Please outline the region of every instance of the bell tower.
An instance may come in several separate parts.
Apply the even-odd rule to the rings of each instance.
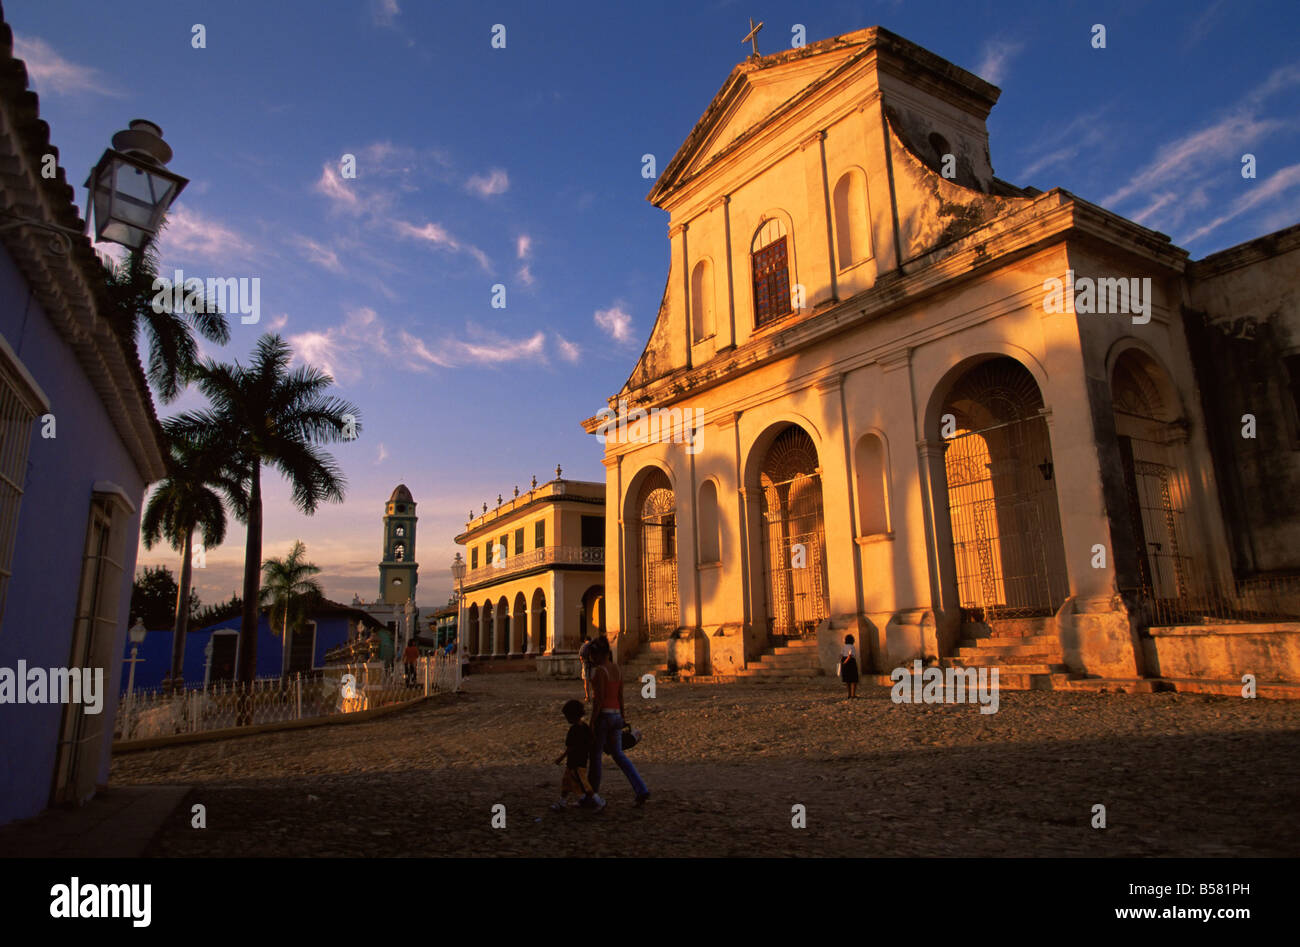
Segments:
[[[415,555],[416,505],[407,486],[401,483],[395,488],[386,505],[382,558],[379,568],[381,601],[388,604],[400,605],[413,598],[418,578],[418,566]]]

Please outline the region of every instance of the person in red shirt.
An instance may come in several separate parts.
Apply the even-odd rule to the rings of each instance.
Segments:
[[[627,778],[635,794],[635,806],[642,807],[651,794],[635,767],[623,752],[622,735],[624,725],[623,676],[612,658],[611,645],[603,634],[592,642],[591,655],[594,668],[591,681],[592,705],[591,713],[594,748],[588,770],[588,778],[594,794],[599,792],[602,773],[602,751],[609,754]]]
[[[403,653],[406,686],[411,687],[416,685],[416,664],[420,656],[420,651],[413,637],[408,643]]]

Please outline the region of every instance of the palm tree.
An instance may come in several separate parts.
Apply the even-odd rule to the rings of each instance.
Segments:
[[[237,489],[229,495],[237,515],[247,524],[238,681],[251,683],[256,669],[256,634],[262,542],[262,466],[272,466],[290,481],[292,502],[304,513],[311,516],[322,502],[342,502],[347,481],[332,457],[316,445],[354,438],[360,429],[358,408],[325,392],[333,383],[331,376],[310,365],[290,371],[291,348],[279,335],[267,334],[258,339],[249,366],[218,364],[208,359],[194,371],[194,381],[210,402],[208,410],[183,413],[172,420],[177,429],[197,441],[226,451],[230,459],[229,469],[239,472]]]
[[[264,584],[261,590],[261,604],[271,606],[270,623],[273,630],[278,624],[281,628],[283,656],[282,673],[287,673],[289,654],[289,632],[301,629],[311,605],[323,598],[322,586],[312,577],[322,572],[318,566],[305,561],[305,544],[297,539],[286,558],[268,558],[262,565]]]
[[[146,549],[152,549],[162,538],[182,555],[174,624],[174,632],[169,683],[173,685],[183,679],[183,652],[189,621],[194,533],[199,531],[205,549],[216,547],[224,540],[226,528],[226,512],[217,489],[233,485],[229,475],[221,469],[221,458],[204,454],[199,445],[170,431],[165,423],[168,452],[167,459],[168,473],[151,494],[143,515],[141,529]]]
[[[158,259],[154,243],[149,242],[142,249],[130,252],[120,263],[107,258],[104,263],[108,311],[115,327],[134,349],[138,331],[142,326],[148,342],[147,376],[164,405],[176,399],[196,368],[197,347],[194,332],[213,343],[225,345],[231,337],[225,317],[210,299],[200,307],[176,306],[170,294],[160,293],[156,287]]]

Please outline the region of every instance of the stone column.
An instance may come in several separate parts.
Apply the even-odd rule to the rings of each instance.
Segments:
[[[935,613],[937,629],[936,654],[940,656],[948,655],[960,631],[960,599],[957,584],[951,521],[949,512],[945,457],[949,444],[944,441],[921,441],[917,446],[922,503],[926,524],[926,543],[929,562],[930,602]]]
[[[494,610],[493,645],[492,653],[493,657],[505,657],[508,652],[508,644],[506,640],[509,618],[509,607],[501,608],[499,604]]]
[[[818,458],[828,581],[827,600],[831,618],[860,612],[861,579],[856,546],[854,542],[855,528],[851,482],[851,461],[848,455],[842,397],[843,374],[837,373],[815,382],[814,386],[821,398],[822,417],[826,419],[824,444],[818,445]]]
[[[559,653],[566,650],[574,650],[570,645],[570,637],[565,626],[566,609],[565,605],[563,575],[556,570],[552,570],[550,574],[550,584],[551,592],[548,604],[548,613],[552,618],[552,644],[551,653]]]

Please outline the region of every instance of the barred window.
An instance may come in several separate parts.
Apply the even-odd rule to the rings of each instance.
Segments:
[[[12,571],[13,553],[20,507],[26,473],[28,452],[33,435],[33,423],[43,411],[48,411],[48,401],[6,342],[0,337],[0,622],[3,617],[8,584]]]
[[[751,247],[755,314],[755,325],[761,326],[791,312],[788,248],[788,235],[782,222],[777,219],[768,219],[758,228]]]

